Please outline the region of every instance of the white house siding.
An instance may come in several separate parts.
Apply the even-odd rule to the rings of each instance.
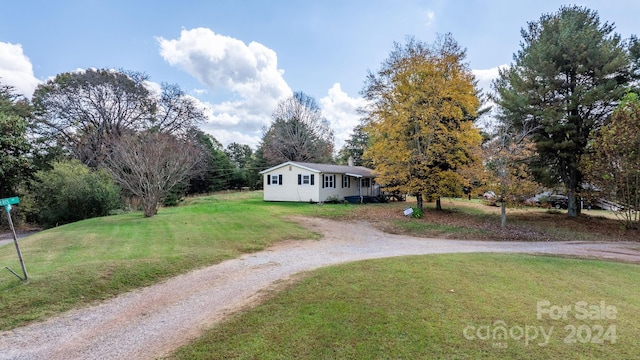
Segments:
[[[307,202],[305,201],[317,202],[321,201],[319,196],[317,183],[318,179],[318,174],[297,167],[293,165],[286,165],[264,174],[264,200],[269,201],[282,201]],[[314,175],[314,185],[308,184],[302,185],[298,185],[298,175]],[[278,184],[270,184],[267,182],[271,175],[282,175],[282,185]]]
[[[323,183],[320,184],[320,198],[324,201],[331,199],[335,199],[342,200],[346,196],[356,195],[356,191],[352,187],[347,188],[343,188],[343,180],[344,174],[321,174],[320,177],[321,180],[327,177],[333,177],[333,187],[329,187],[325,186],[323,188]],[[351,187],[352,186],[354,185],[353,177],[350,182]]]
[[[264,191],[264,201],[322,202],[332,199],[343,200],[346,196],[363,195],[376,195],[373,186],[361,186],[362,177],[361,173],[369,174],[371,170],[364,168],[352,167],[317,164],[289,162],[263,171]],[[331,176],[333,181],[328,183],[324,181]],[[331,171],[348,171],[347,174]],[[349,179],[347,185],[343,182],[345,178]],[[373,179],[369,178],[366,182],[373,183]],[[273,184],[272,177],[276,180]]]

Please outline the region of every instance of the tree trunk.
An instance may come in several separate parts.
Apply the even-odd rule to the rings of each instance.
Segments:
[[[152,217],[157,214],[157,209],[154,207],[145,206],[144,209],[144,216],[148,218],[148,217]]]
[[[577,168],[574,164],[578,162],[577,158],[574,162],[569,163],[568,175],[566,179],[567,189],[568,204],[567,205],[568,211],[568,215],[575,218],[579,216],[581,212],[581,208],[578,195],[581,184],[581,177]]]
[[[506,225],[506,202],[504,201],[502,201],[501,206],[501,226],[503,229]]]
[[[568,199],[568,215],[571,217],[577,217],[580,215],[581,211],[581,207],[579,203],[579,199],[574,191],[569,191],[567,195]]]
[[[420,209],[421,211],[425,210],[423,208],[423,201],[422,194],[418,193],[416,196],[417,205],[418,209]]]
[[[442,210],[441,202],[441,198],[439,197],[437,197],[436,200],[436,210]]]
[[[159,201],[154,196],[153,199],[143,199],[143,208],[144,216],[147,217],[152,217],[157,214],[158,206]]]

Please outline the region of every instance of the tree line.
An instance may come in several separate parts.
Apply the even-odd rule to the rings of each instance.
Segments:
[[[18,219],[48,227],[119,211],[127,207],[142,210],[147,217],[155,215],[159,205],[174,205],[185,195],[207,193],[228,189],[261,188],[262,178],[257,172],[288,158],[304,161],[330,161],[333,150],[333,136],[314,99],[300,92],[280,103],[273,113],[274,124],[264,131],[263,145],[255,152],[250,146],[233,142],[225,148],[217,139],[197,128],[206,120],[202,108],[176,85],[151,86],[147,76],[137,72],[107,69],[89,69],[61,74],[37,87],[30,101],[10,86],[0,84],[0,198],[20,195],[22,205],[16,208]]]
[[[384,190],[414,195],[421,210],[425,201],[436,200],[436,207],[441,209],[440,197],[478,194],[489,189],[496,192],[504,207],[508,201],[516,201],[535,194],[542,187],[563,188],[568,197],[569,216],[579,216],[582,202],[598,196],[623,204],[629,227],[637,227],[640,202],[640,103],[636,94],[640,70],[640,44],[635,36],[622,40],[611,23],[601,23],[597,13],[582,6],[563,6],[556,13],[545,14],[522,29],[522,41],[513,63],[501,70],[488,95],[481,93],[466,58],[466,52],[449,33],[430,44],[409,37],[405,43],[396,43],[378,70],[368,72],[361,94],[369,103],[360,110],[362,118],[341,150],[334,156],[334,134],[314,99],[300,91],[278,103],[257,149],[235,142],[224,148],[218,140],[197,128],[206,119],[197,103],[175,85],[149,86],[149,79],[142,73],[106,69],[64,73],[38,86],[30,102],[7,86],[0,87],[0,171],[0,196],[25,195],[25,218],[52,225],[77,220],[45,213],[71,213],[79,201],[114,205],[92,206],[77,216],[96,216],[122,208],[122,197],[152,217],[160,204],[175,204],[182,196],[234,188],[261,188],[259,171],[285,161],[344,163],[351,157],[357,165],[373,167]],[[490,113],[497,118],[497,126],[482,131],[475,125],[478,119]],[[496,104],[493,111],[487,106],[488,100]]]
[[[362,94],[370,103],[363,111],[363,119],[341,152],[377,170],[378,181],[389,189],[415,195],[421,209],[423,198],[436,200],[436,207],[441,208],[439,198],[489,190],[497,192],[504,211],[506,203],[530,197],[542,188],[561,188],[568,198],[568,215],[574,217],[579,215],[583,204],[597,198],[604,198],[618,203],[628,227],[640,228],[640,103],[637,96],[640,73],[640,43],[634,35],[625,40],[615,33],[613,24],[601,22],[596,12],[580,6],[563,6],[556,13],[545,14],[522,29],[521,49],[514,54],[514,62],[500,71],[488,94],[482,94],[465,59],[466,53],[449,34],[442,35],[431,45],[410,38],[403,44],[395,44],[388,58],[383,61],[379,70],[368,74]],[[488,112],[487,99],[496,104],[492,112],[498,121],[495,127],[481,131],[475,125],[476,120]]]

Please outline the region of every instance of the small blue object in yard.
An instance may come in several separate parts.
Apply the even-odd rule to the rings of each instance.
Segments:
[[[403,212],[405,216],[411,216],[413,213],[413,208],[409,207],[410,208],[405,208]]]

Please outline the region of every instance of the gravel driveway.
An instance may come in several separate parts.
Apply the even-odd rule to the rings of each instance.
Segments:
[[[247,255],[170,279],[162,283],[130,292],[96,306],[72,311],[47,321],[0,333],[0,359],[154,359],[169,354],[179,346],[187,343],[213,324],[224,319],[229,313],[240,310],[259,302],[265,290],[272,288],[281,280],[285,280],[297,273],[324,266],[359,260],[407,255],[473,252],[506,252],[560,254],[608,258],[640,263],[640,243],[549,242],[490,242],[429,239],[385,234],[365,222],[342,222],[313,218],[299,218],[299,222],[307,228],[325,235],[320,241],[286,241],[264,251]]]

